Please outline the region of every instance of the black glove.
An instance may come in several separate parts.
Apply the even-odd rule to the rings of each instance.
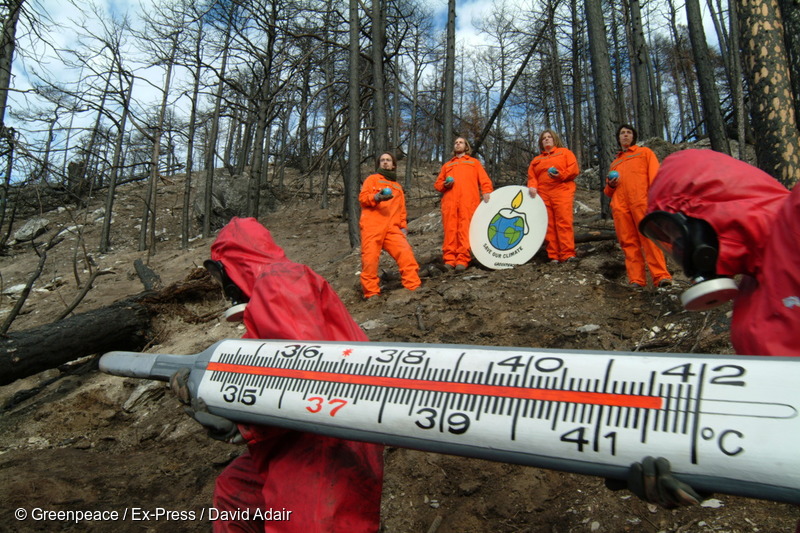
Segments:
[[[673,476],[669,461],[664,457],[655,458],[648,456],[643,459],[641,463],[633,463],[628,471],[627,488],[641,499],[668,509],[697,504],[705,498],[697,493],[694,489]],[[613,490],[623,488],[608,479],[605,484]]]
[[[187,384],[190,372],[190,368],[181,368],[170,377],[169,386],[181,403],[187,406],[184,411],[207,430],[208,437],[228,443],[237,444],[245,442],[236,424],[229,419],[210,413],[204,400],[192,396]]]
[[[245,442],[235,423],[226,418],[210,413],[204,401],[200,398],[193,398],[190,407],[185,407],[184,411],[202,426],[206,428],[208,436],[214,439],[233,444],[239,444]]]

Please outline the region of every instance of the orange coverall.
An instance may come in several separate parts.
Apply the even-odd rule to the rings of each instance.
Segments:
[[[672,278],[668,271],[663,253],[651,240],[643,236],[638,230],[639,222],[646,216],[648,192],[659,168],[659,162],[654,153],[648,148],[634,145],[619,153],[609,168],[619,172],[618,186],[614,188],[606,182],[604,193],[611,198],[611,205],[617,236],[625,257],[625,263],[629,282],[646,286],[645,261],[656,286],[663,280]]]
[[[465,154],[460,157],[454,157],[444,164],[434,184],[434,188],[442,194],[441,205],[444,240],[442,248],[444,263],[453,266],[461,265],[468,266],[471,259],[469,236],[469,229],[472,217],[481,200],[481,195],[490,193],[494,190],[491,180],[479,160]],[[454,179],[452,187],[445,187],[445,178],[451,175]]]
[[[402,284],[406,289],[414,290],[422,284],[418,274],[419,267],[406,236],[401,230],[407,228],[407,214],[403,188],[400,184],[379,174],[372,174],[365,179],[359,197],[362,210],[360,221],[362,270],[360,276],[364,297],[368,298],[380,293],[378,271],[381,250],[386,250],[397,263],[400,270]],[[385,188],[391,188],[393,197],[391,199],[379,202],[375,201],[375,195]]]
[[[555,147],[549,152],[542,152],[532,160],[529,166],[527,186],[531,188],[536,188],[546,207],[548,216],[548,224],[545,238],[547,242],[547,254],[551,260],[565,261],[570,258],[575,256],[573,221],[573,207],[576,185],[574,181],[580,170],[575,156],[569,149],[562,147]],[[548,173],[550,167],[555,167],[559,172],[559,176],[555,177]]]

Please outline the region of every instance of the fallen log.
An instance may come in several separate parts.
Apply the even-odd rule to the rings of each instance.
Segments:
[[[86,356],[111,351],[140,351],[152,338],[151,320],[160,313],[177,316],[190,323],[201,323],[212,319],[220,313],[208,313],[200,317],[187,309],[184,303],[210,297],[219,297],[220,287],[203,268],[198,268],[189,274],[186,280],[172,284],[158,291],[146,291],[102,308],[82,313],[23,331],[0,335],[0,386],[9,384],[16,380],[53,368]]]
[[[156,290],[161,288],[162,282],[157,273],[153,271],[150,267],[144,264],[141,259],[136,259],[134,262],[134,267],[146,290]]]
[[[593,230],[575,234],[575,243],[581,243],[605,240],[616,240],[617,236],[616,232],[612,230]]]
[[[141,350],[151,338],[151,310],[146,306],[131,299],[115,303],[107,307],[83,313],[52,323],[17,332],[8,333],[0,342],[0,385],[7,385],[17,380],[61,365],[87,355],[115,350]]]

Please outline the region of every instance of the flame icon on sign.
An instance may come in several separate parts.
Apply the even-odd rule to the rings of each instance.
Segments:
[[[521,190],[513,199],[511,203],[511,206],[513,210],[515,210],[519,208],[522,204],[523,200],[523,195]]]

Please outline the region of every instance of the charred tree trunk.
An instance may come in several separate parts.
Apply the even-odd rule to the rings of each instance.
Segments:
[[[110,236],[113,214],[113,210],[118,177],[121,173],[122,158],[126,124],[130,111],[130,107],[134,84],[134,80],[130,78],[130,83],[127,91],[117,134],[114,151],[113,160],[109,175],[108,186],[99,250],[102,253],[108,253],[111,247],[111,240]],[[128,81],[128,76],[126,72],[120,74],[120,80]]]
[[[710,57],[703,27],[702,14],[698,0],[687,0],[686,5],[688,27],[696,69],[706,127],[713,150],[730,155],[730,149],[720,106],[720,100],[714,77],[714,71]]]
[[[455,32],[456,4],[455,0],[448,0],[448,16],[446,30],[446,50],[445,57],[444,90],[442,144],[443,149],[442,154],[442,159],[444,162],[447,158],[444,154],[448,154],[448,148],[452,146],[455,134],[453,113],[454,99],[455,65]],[[483,136],[480,137],[479,142],[483,142]],[[480,149],[474,148],[475,153]]]
[[[206,172],[205,181],[204,201],[202,235],[205,238],[211,235],[211,222],[213,201],[212,200],[213,192],[214,168],[216,161],[216,155],[219,125],[219,121],[221,110],[228,55],[231,38],[231,29],[229,28],[225,36],[225,44],[222,51],[222,58],[213,114],[211,118],[210,133],[207,141],[205,157],[205,168]]]
[[[372,101],[374,126],[374,153],[376,157],[389,149],[388,136],[388,121],[386,109],[387,105],[385,85],[384,63],[385,43],[385,18],[383,1],[373,0],[372,5],[372,55],[373,97]]]
[[[777,1],[740,0],[738,7],[740,34],[746,72],[749,76],[752,124],[756,141],[757,166],[790,188],[797,182],[800,169],[800,154],[797,148],[800,144],[800,131],[797,126],[790,74],[784,38],[784,29]]]
[[[619,118],[613,119],[616,106],[614,95],[609,54],[606,38],[605,23],[600,4],[592,1],[586,1],[585,9],[590,47],[592,77],[595,88],[595,93],[598,157],[600,181],[599,186],[603,218],[610,216],[609,201],[602,192],[605,176],[613,160],[613,154],[616,148],[615,131]]]
[[[158,288],[161,284],[158,275],[139,261],[134,265],[147,290],[105,307],[69,317],[23,331],[0,335],[0,386],[64,364],[82,357],[114,350],[136,351],[142,349],[152,338],[151,319],[161,312],[181,316],[183,320],[192,323],[205,323],[220,315],[219,309],[200,317],[184,307],[185,302],[219,297],[220,287],[205,269],[197,268],[186,279],[158,290],[150,290],[150,287]]]
[[[360,57],[358,4],[357,0],[349,0],[349,7],[350,36],[349,45],[349,78],[348,161],[346,166],[345,183],[345,195],[344,210],[347,217],[349,240],[351,247],[356,248],[360,243],[360,232],[359,228],[360,208],[358,197],[360,186],[360,121],[361,117],[360,96],[360,80],[359,57]]]
[[[5,19],[2,22],[2,34],[0,34],[0,131],[5,129],[4,121],[7,101],[11,78],[13,58],[16,45],[16,31],[18,22],[23,8],[24,0],[14,0],[6,3]]]
[[[144,347],[149,338],[151,311],[144,305],[130,300],[126,300],[107,307],[73,316],[52,324],[48,324],[20,332],[12,332],[0,341],[0,386],[9,384],[16,380],[53,368],[87,355],[115,350],[138,350]]]
[[[784,37],[791,80],[792,91],[794,98],[795,118],[796,122],[800,122],[800,3],[792,0],[779,0],[778,3],[781,11],[784,28]]]
[[[580,233],[576,233],[574,237],[576,243],[582,243],[598,241],[615,240],[618,238],[616,232],[612,230],[593,230]]]
[[[573,117],[572,134],[570,141],[570,146],[581,168],[586,168],[586,159],[584,155],[584,137],[582,109],[583,92],[581,70],[581,55],[583,47],[583,32],[582,22],[576,0],[571,0],[572,25],[571,29],[572,47],[572,70],[573,78],[572,93]]]
[[[631,0],[629,5],[630,11],[632,46],[631,69],[634,75],[635,82],[634,86],[635,94],[637,124],[639,128],[639,138],[644,139],[660,134],[656,130],[653,118],[654,114],[652,108],[655,102],[650,99],[650,89],[651,81],[648,75],[647,63],[648,59],[648,51],[644,35],[639,0]]]
[[[730,47],[731,59],[730,59],[733,84],[731,88],[735,106],[738,144],[738,159],[746,161],[746,112],[742,66],[742,58],[740,46],[738,12],[738,8],[735,2],[729,2]]]
[[[192,90],[190,101],[190,112],[186,151],[186,178],[184,186],[183,203],[183,209],[181,217],[181,248],[186,249],[189,245],[189,235],[192,230],[192,225],[190,219],[190,210],[193,173],[194,149],[196,134],[200,76],[202,71],[202,44],[204,34],[203,30],[202,19],[200,19],[194,51],[194,58]]]

